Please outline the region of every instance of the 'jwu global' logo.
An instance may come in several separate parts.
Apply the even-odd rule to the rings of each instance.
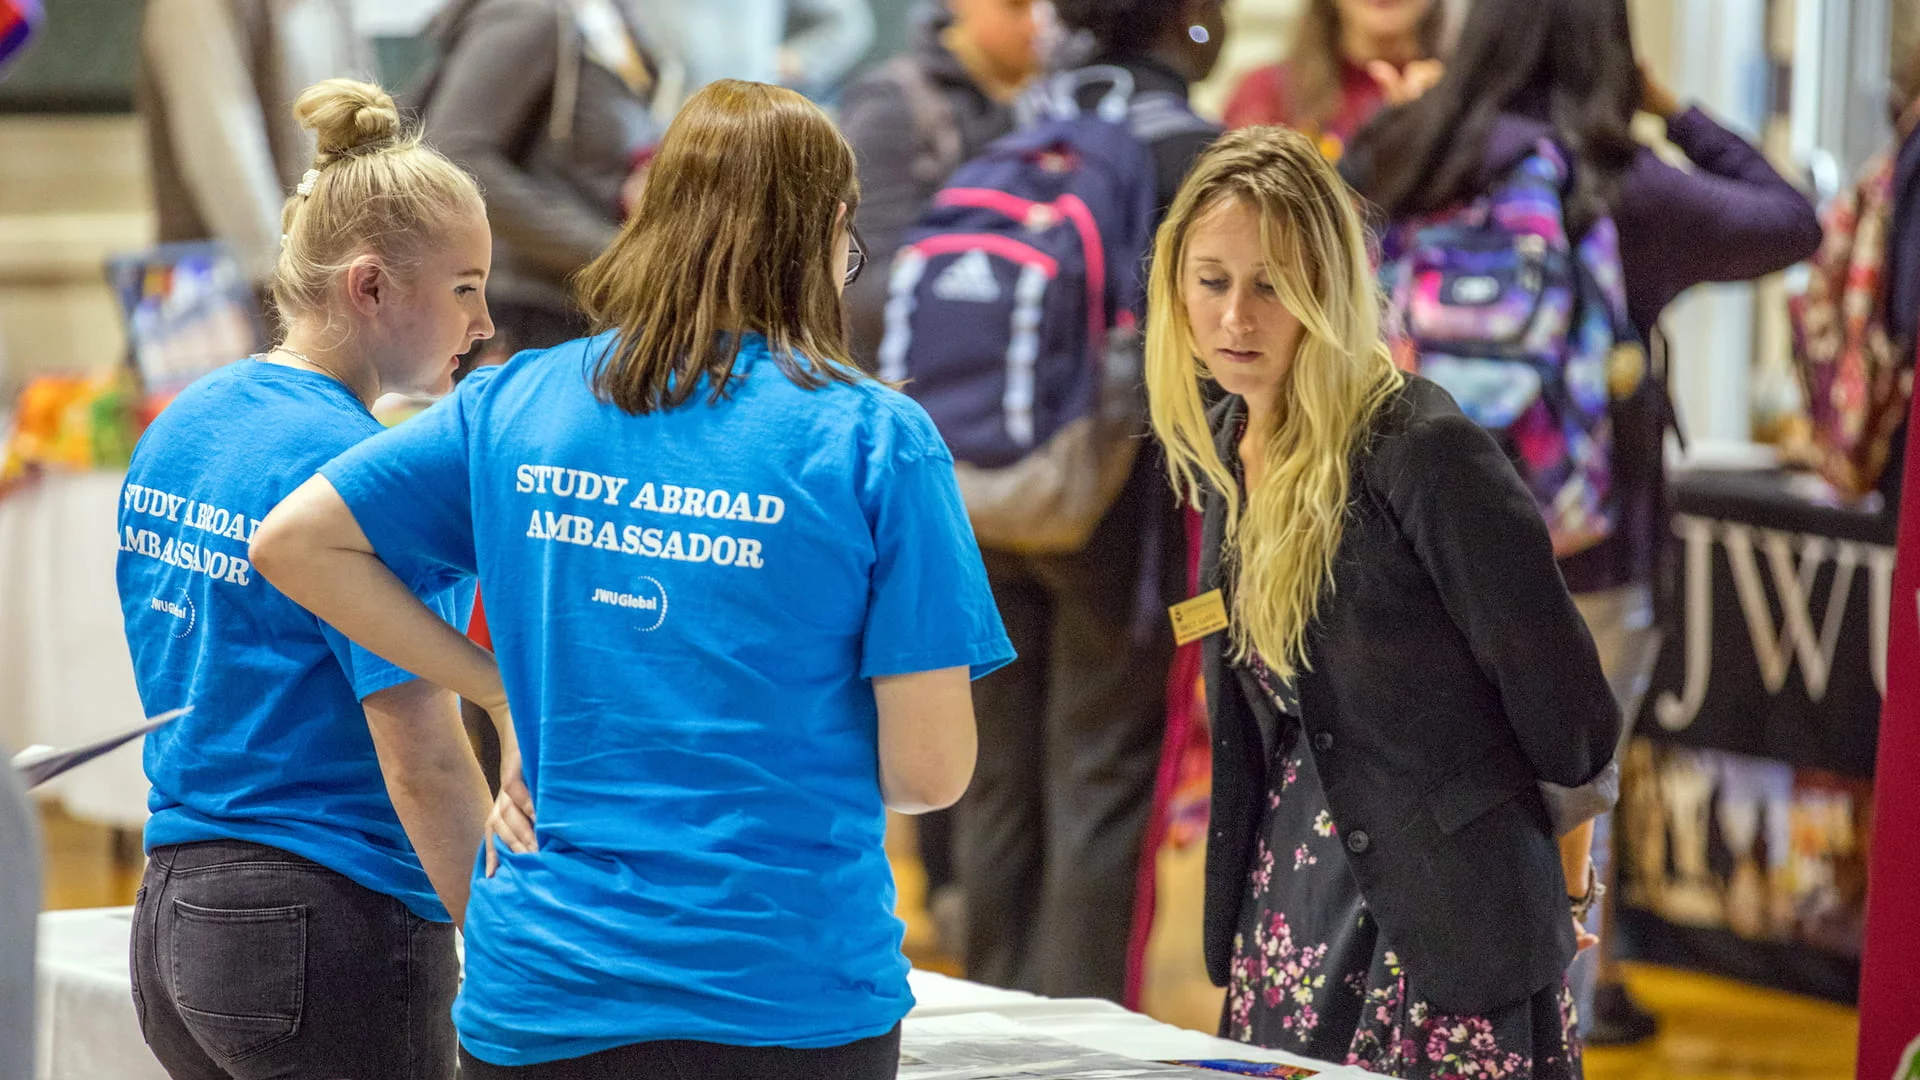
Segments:
[[[630,610],[641,617],[635,628],[648,633],[658,630],[664,623],[668,609],[668,599],[663,585],[655,578],[644,576],[637,579],[631,592],[596,588],[592,597],[593,602]]]
[[[191,597],[185,589],[177,589],[173,598],[154,597],[150,601],[151,609],[166,615],[176,620],[176,627],[171,636],[177,639],[186,637],[191,634],[197,622],[197,612]]]

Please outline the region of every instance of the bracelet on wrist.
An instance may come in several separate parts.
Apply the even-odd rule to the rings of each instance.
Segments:
[[[1598,879],[1597,868],[1590,860],[1587,865],[1586,886],[1583,896],[1568,896],[1570,908],[1576,921],[1584,923],[1592,910],[1606,893],[1605,887]]]

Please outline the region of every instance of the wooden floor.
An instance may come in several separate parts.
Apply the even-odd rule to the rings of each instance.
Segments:
[[[1690,973],[1642,965],[1629,965],[1629,984],[1640,1001],[1662,1019],[1662,1035],[1643,1047],[1627,1050],[1592,1050],[1586,1059],[1588,1080],[1849,1080],[1853,1076],[1857,1019],[1855,1010]],[[1199,962],[1201,852],[1197,850],[1167,855],[1160,866],[1161,900],[1150,956],[1145,1010],[1167,1022],[1210,1032],[1218,1017],[1222,993],[1208,984]],[[48,908],[90,907],[130,903],[138,883],[137,860],[117,856],[113,834],[53,812],[45,814]],[[902,913],[908,922],[907,952],[918,966],[960,974],[958,965],[939,951],[923,907],[924,880],[903,826],[889,844],[898,878]]]

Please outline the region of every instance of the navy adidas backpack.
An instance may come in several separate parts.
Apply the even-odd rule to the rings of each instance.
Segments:
[[[1128,478],[1145,428],[1140,320],[1144,312],[1143,268],[1152,240],[1156,170],[1140,131],[1190,113],[1173,94],[1135,95],[1132,75],[1117,67],[1094,67],[1057,76],[1032,99],[1033,120],[958,169],[905,240],[891,271],[885,333],[879,353],[880,377],[900,383],[931,415],[954,455],[959,482],[978,539],[984,546],[1017,552],[1056,553],[1080,550]],[[1096,87],[1105,89],[1092,110],[1080,104]]]

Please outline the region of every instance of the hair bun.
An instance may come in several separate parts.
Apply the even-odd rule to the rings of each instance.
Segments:
[[[301,126],[315,133],[317,140],[316,166],[322,166],[339,157],[368,152],[397,142],[401,135],[401,118],[393,98],[378,85],[336,77],[308,87],[295,101],[293,112]]]

